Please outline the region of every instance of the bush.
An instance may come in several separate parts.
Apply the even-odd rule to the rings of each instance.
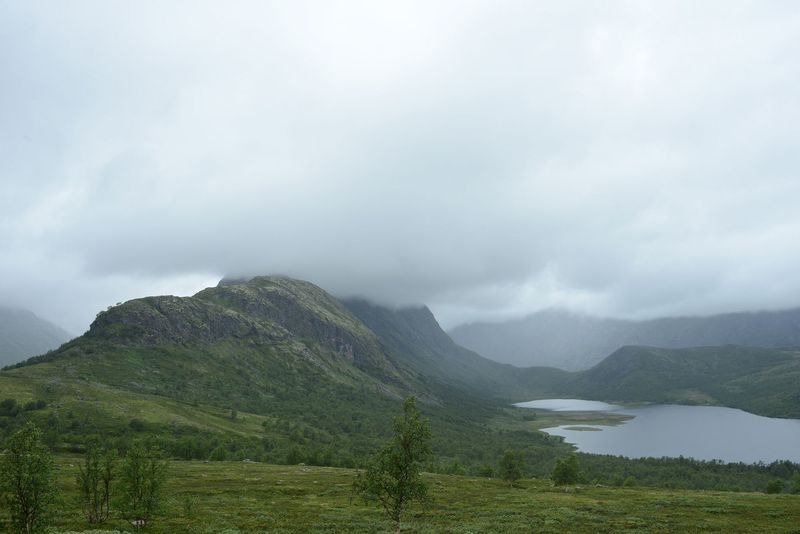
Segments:
[[[16,417],[22,410],[21,406],[17,404],[16,400],[12,398],[7,398],[0,402],[0,416],[12,417]]]
[[[779,479],[772,479],[767,485],[766,489],[766,493],[771,494],[775,494],[783,492],[783,481]]]
[[[228,459],[228,454],[226,449],[223,445],[219,445],[212,451],[209,457],[209,461],[224,461]]]
[[[131,419],[129,423],[129,427],[133,430],[137,432],[140,432],[144,430],[146,425],[144,421],[137,419],[133,418],[135,419]]]
[[[499,461],[499,473],[503,480],[508,482],[512,487],[514,483],[522,477],[522,472],[524,461],[522,453],[510,450],[505,452]]]
[[[562,485],[575,484],[579,481],[580,475],[580,471],[577,456],[572,454],[566,458],[562,459],[557,462],[552,475],[552,479],[556,485]]]

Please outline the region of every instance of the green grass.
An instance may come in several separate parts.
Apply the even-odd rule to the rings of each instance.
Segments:
[[[432,533],[597,532],[796,532],[800,523],[800,496],[602,487],[593,486],[557,488],[547,480],[531,479],[520,481],[514,489],[496,479],[440,475],[426,475],[435,503],[427,510],[414,509],[405,517],[404,532]],[[177,461],[171,463],[165,514],[153,521],[146,532],[159,533],[188,532],[202,533],[235,532],[389,532],[393,528],[377,507],[367,506],[352,497],[350,488],[355,471],[338,468],[270,465],[244,462],[225,462],[213,463]],[[80,515],[74,479],[80,457],[61,455],[57,459],[59,488],[61,500],[54,527],[60,530],[91,530]],[[132,530],[116,513],[102,528],[110,530]],[[184,502],[191,500],[193,513],[187,517]]]

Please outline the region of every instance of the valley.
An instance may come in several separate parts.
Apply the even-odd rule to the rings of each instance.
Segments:
[[[688,490],[764,491],[775,479],[789,492],[800,473],[799,465],[781,461],[752,465],[669,458],[631,459],[600,454],[580,454],[581,490],[554,489],[549,480],[557,461],[568,456],[574,447],[540,429],[561,426],[586,429],[599,425],[620,425],[631,418],[627,413],[535,411],[511,405],[532,399],[569,396],[613,402],[672,402],[741,405],[770,413],[797,414],[792,378],[799,361],[797,350],[712,347],[692,349],[622,348],[591,369],[574,373],[552,368],[519,368],[491,361],[454,343],[426,307],[391,310],[360,300],[338,300],[311,283],[284,277],[258,277],[244,281],[223,281],[190,297],[147,297],[125,302],[99,314],[88,332],[55,350],[0,371],[0,436],[4,441],[27,420],[41,427],[46,444],[57,454],[63,498],[69,499],[75,454],[100,435],[107,446],[124,452],[134,443],[145,441],[164,451],[173,460],[168,517],[161,528],[188,528],[190,517],[180,518],[180,500],[191,496],[203,510],[236,510],[217,519],[202,516],[202,525],[222,525],[247,531],[307,528],[336,531],[345,517],[365,532],[382,528],[377,512],[351,503],[352,468],[360,468],[388,436],[402,398],[414,394],[431,430],[433,455],[423,465],[439,502],[429,514],[414,515],[412,531],[456,531],[456,522],[487,533],[498,520],[498,505],[508,520],[507,531],[524,530],[532,521],[544,531],[563,529],[591,531],[603,522],[611,529],[625,525],[671,529],[697,523],[720,529],[733,523],[692,508],[658,515],[659,502],[677,497],[651,489],[617,489],[634,485]],[[509,494],[499,480],[498,459],[511,449],[523,459],[524,480]],[[766,496],[734,494],[708,497],[705,509],[767,506]],[[64,511],[56,523],[64,528],[78,528],[79,518]],[[469,506],[452,499],[465,490]],[[265,512],[277,503],[284,512]],[[642,513],[644,523],[628,523]],[[208,489],[193,487],[202,478]]]

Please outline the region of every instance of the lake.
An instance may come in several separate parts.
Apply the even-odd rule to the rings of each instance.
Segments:
[[[566,441],[575,444],[580,452],[619,455],[630,457],[673,457],[682,456],[705,460],[717,459],[729,462],[755,463],[761,461],[767,463],[777,460],[800,462],[800,420],[767,418],[736,409],[721,407],[670,405],[621,406],[600,402],[575,399],[547,399],[516,404],[521,407],[561,411],[599,411],[630,415],[634,417],[619,426],[589,425],[578,425],[593,430],[574,430],[575,425],[541,429],[549,434],[564,437]]]

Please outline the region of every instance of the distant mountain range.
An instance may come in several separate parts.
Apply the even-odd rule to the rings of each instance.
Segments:
[[[683,317],[636,321],[599,318],[560,310],[549,310],[536,313],[522,319],[500,323],[474,323],[453,328],[449,333],[455,342],[495,361],[520,366],[550,366],[568,370],[577,370],[590,368],[621,347],[628,345],[642,345],[666,348],[684,348],[702,346],[737,345],[756,347],[800,347],[800,308],[784,311],[724,314],[705,317]]]
[[[71,335],[61,328],[39,317],[28,311],[19,309],[0,307],[0,367],[18,362],[33,356],[38,355],[57,348],[72,337]]]

